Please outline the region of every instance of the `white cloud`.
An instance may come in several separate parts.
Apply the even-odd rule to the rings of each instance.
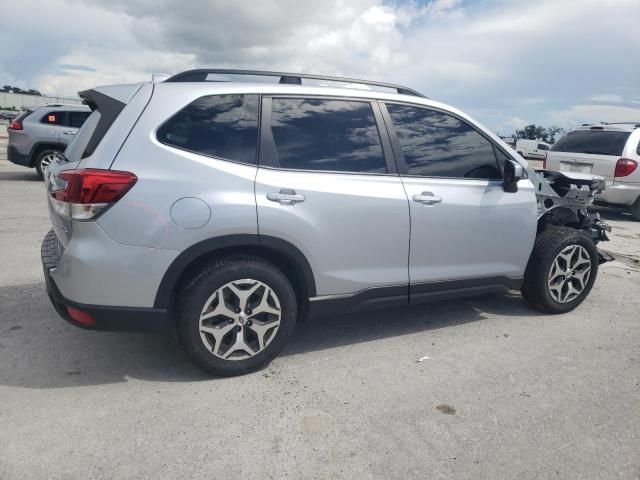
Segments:
[[[594,102],[613,103],[621,103],[625,101],[621,95],[613,94],[598,94],[600,95],[595,95],[587,99]]]
[[[610,105],[575,105],[567,109],[549,112],[548,118],[554,123],[566,128],[578,125],[583,123],[608,122],[640,122],[640,108]]]
[[[640,64],[631,60],[640,49],[636,23],[640,15],[640,1],[618,0],[603,8],[600,0],[483,1],[437,0],[429,2],[384,0],[324,0],[318,3],[295,0],[188,0],[50,0],[46,2],[23,0],[3,4],[3,17],[13,19],[0,30],[0,84],[8,83],[52,93],[70,94],[96,84],[149,80],[152,72],[174,73],[191,67],[249,68],[298,71],[370,78],[406,84],[435,98],[465,109],[490,126],[510,126],[513,118],[526,123],[554,121],[548,110],[568,118],[573,104],[579,107],[586,97],[592,102],[618,103],[617,98],[637,100],[640,96]],[[86,70],[65,68],[72,64]],[[72,24],[73,28],[50,28]]]

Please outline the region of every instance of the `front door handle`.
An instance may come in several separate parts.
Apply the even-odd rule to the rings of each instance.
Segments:
[[[301,194],[297,194],[294,189],[282,189],[278,192],[271,192],[267,193],[267,199],[271,201],[278,202],[282,204],[292,205],[298,203],[305,201],[305,196]]]
[[[431,192],[426,191],[419,194],[413,195],[413,200],[416,202],[421,203],[425,205],[432,205],[437,204],[442,202],[442,196],[435,195]]]
[[[76,133],[76,131],[64,131],[63,134],[66,135],[75,135]]]

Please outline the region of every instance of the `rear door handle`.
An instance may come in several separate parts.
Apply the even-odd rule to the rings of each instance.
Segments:
[[[426,191],[419,194],[413,195],[413,200],[416,202],[421,203],[425,205],[432,205],[437,204],[442,202],[442,196],[435,195],[431,192]]]
[[[301,194],[297,194],[294,189],[282,189],[278,192],[271,192],[267,193],[267,199],[271,201],[278,202],[282,204],[286,204],[291,205],[305,201],[305,196]]]

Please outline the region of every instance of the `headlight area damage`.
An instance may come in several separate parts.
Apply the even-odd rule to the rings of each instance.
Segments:
[[[605,180],[601,177],[585,174],[547,170],[529,170],[529,176],[535,186],[538,206],[538,233],[549,226],[566,226],[582,230],[591,236],[595,244],[601,241],[609,241],[608,234],[611,230],[610,226],[601,220],[599,214],[588,211],[596,195],[605,189]],[[612,256],[598,249],[600,263],[615,260]]]

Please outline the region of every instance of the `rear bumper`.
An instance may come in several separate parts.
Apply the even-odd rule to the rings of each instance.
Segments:
[[[57,244],[57,239],[54,232],[50,231],[42,242],[41,256],[47,293],[56,311],[62,318],[75,326],[92,330],[137,332],[161,330],[169,326],[167,311],[166,309],[93,305],[75,302],[63,296],[51,275],[51,271],[55,271],[60,256]]]
[[[21,153],[12,145],[7,145],[7,159],[11,162],[15,164],[27,167],[31,167],[30,155]]]
[[[640,196],[640,184],[622,183],[617,182],[615,183],[611,183],[607,182],[605,190],[596,196],[595,202],[601,203],[631,206]]]

